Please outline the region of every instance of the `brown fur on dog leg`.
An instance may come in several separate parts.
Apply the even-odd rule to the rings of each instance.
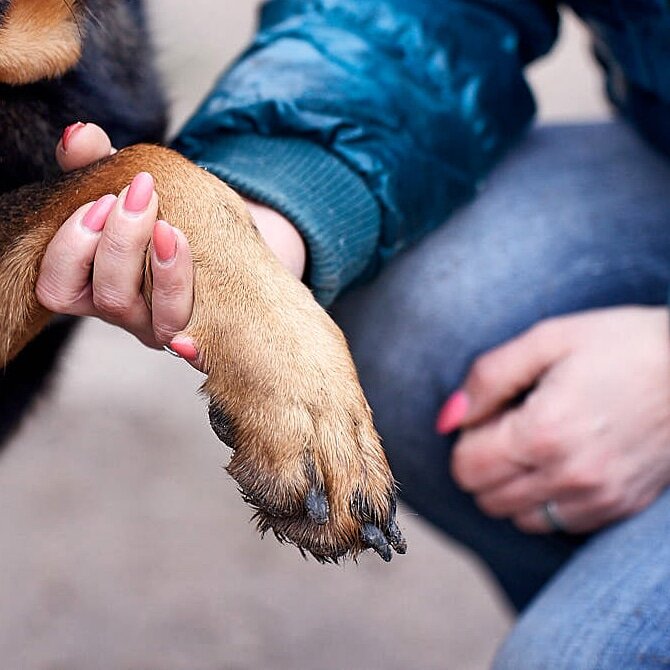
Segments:
[[[189,240],[194,263],[195,297],[192,318],[183,333],[195,340],[207,379],[204,387],[211,400],[210,416],[216,433],[232,441],[235,449],[228,467],[247,501],[257,509],[258,528],[263,532],[272,530],[280,540],[292,543],[323,561],[333,561],[347,554],[356,555],[371,546],[387,561],[392,547],[402,553],[405,545],[395,522],[395,486],[343,335],[305,287],[285,270],[261,239],[242,200],[222,182],[166,148],[139,145],[122,151],[113,157],[48,187],[33,187],[0,202],[11,214],[10,234],[0,236],[0,306],[3,327],[5,352],[10,357],[42,327],[48,315],[35,301],[34,284],[42,255],[55,230],[76,208],[109,192],[119,192],[139,171],[146,170],[154,176],[162,217],[183,230]]]
[[[76,3],[68,3],[61,0],[13,0],[0,23],[0,83],[14,85],[22,85],[62,75],[75,66],[81,57],[82,47],[81,27],[77,23],[77,14],[80,10]]]

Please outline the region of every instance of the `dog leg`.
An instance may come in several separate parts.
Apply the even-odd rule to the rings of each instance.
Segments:
[[[244,498],[257,510],[258,527],[326,562],[371,547],[385,560],[390,560],[392,548],[403,554],[407,546],[395,522],[395,496],[394,483],[342,333],[313,299],[309,291],[284,269],[260,237],[242,200],[229,187],[170,150],[140,144],[60,181],[48,188],[28,187],[0,202],[11,232],[0,239],[0,301],[5,359],[9,359],[47,323],[50,314],[35,301],[34,288],[44,250],[59,225],[78,207],[109,192],[118,192],[142,169],[154,175],[162,217],[183,230],[191,246],[195,270],[195,300],[192,318],[183,333],[197,342],[201,366],[208,377],[204,387],[210,398],[210,420],[215,433],[234,450],[228,469],[239,485]],[[145,291],[150,305],[150,272]]]

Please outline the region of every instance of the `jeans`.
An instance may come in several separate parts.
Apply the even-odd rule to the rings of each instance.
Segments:
[[[586,309],[628,304],[663,305],[670,285],[670,165],[623,124],[616,123],[542,128],[532,131],[522,146],[496,170],[480,197],[388,267],[374,282],[349,292],[333,307],[333,314],[346,333],[403,499],[417,512],[482,557],[515,607],[525,612],[496,659],[496,667],[523,670],[527,668],[670,668],[670,490],[642,514],[586,538],[557,533],[544,536],[524,535],[509,522],[486,517],[450,477],[449,462],[453,439],[436,436],[433,425],[440,405],[459,386],[475,357],[545,318]]]

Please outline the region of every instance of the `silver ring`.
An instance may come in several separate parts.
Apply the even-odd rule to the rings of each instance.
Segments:
[[[553,532],[566,532],[566,528],[558,512],[558,506],[557,502],[553,500],[549,500],[542,505],[540,509],[547,524]]]
[[[176,357],[181,358],[180,355],[167,345],[164,345],[163,350],[172,356]]]

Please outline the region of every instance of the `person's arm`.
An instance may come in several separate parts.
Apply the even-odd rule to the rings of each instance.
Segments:
[[[298,227],[310,252],[306,280],[322,303],[328,304],[346,285],[373,272],[380,263],[444,221],[453,209],[476,193],[485,174],[527,127],[534,113],[534,104],[522,72],[526,63],[548,51],[556,35],[557,17],[553,2],[524,0],[274,0],[264,5],[258,34],[250,48],[221,80],[176,141],[176,147],[248,196],[280,212]]]

